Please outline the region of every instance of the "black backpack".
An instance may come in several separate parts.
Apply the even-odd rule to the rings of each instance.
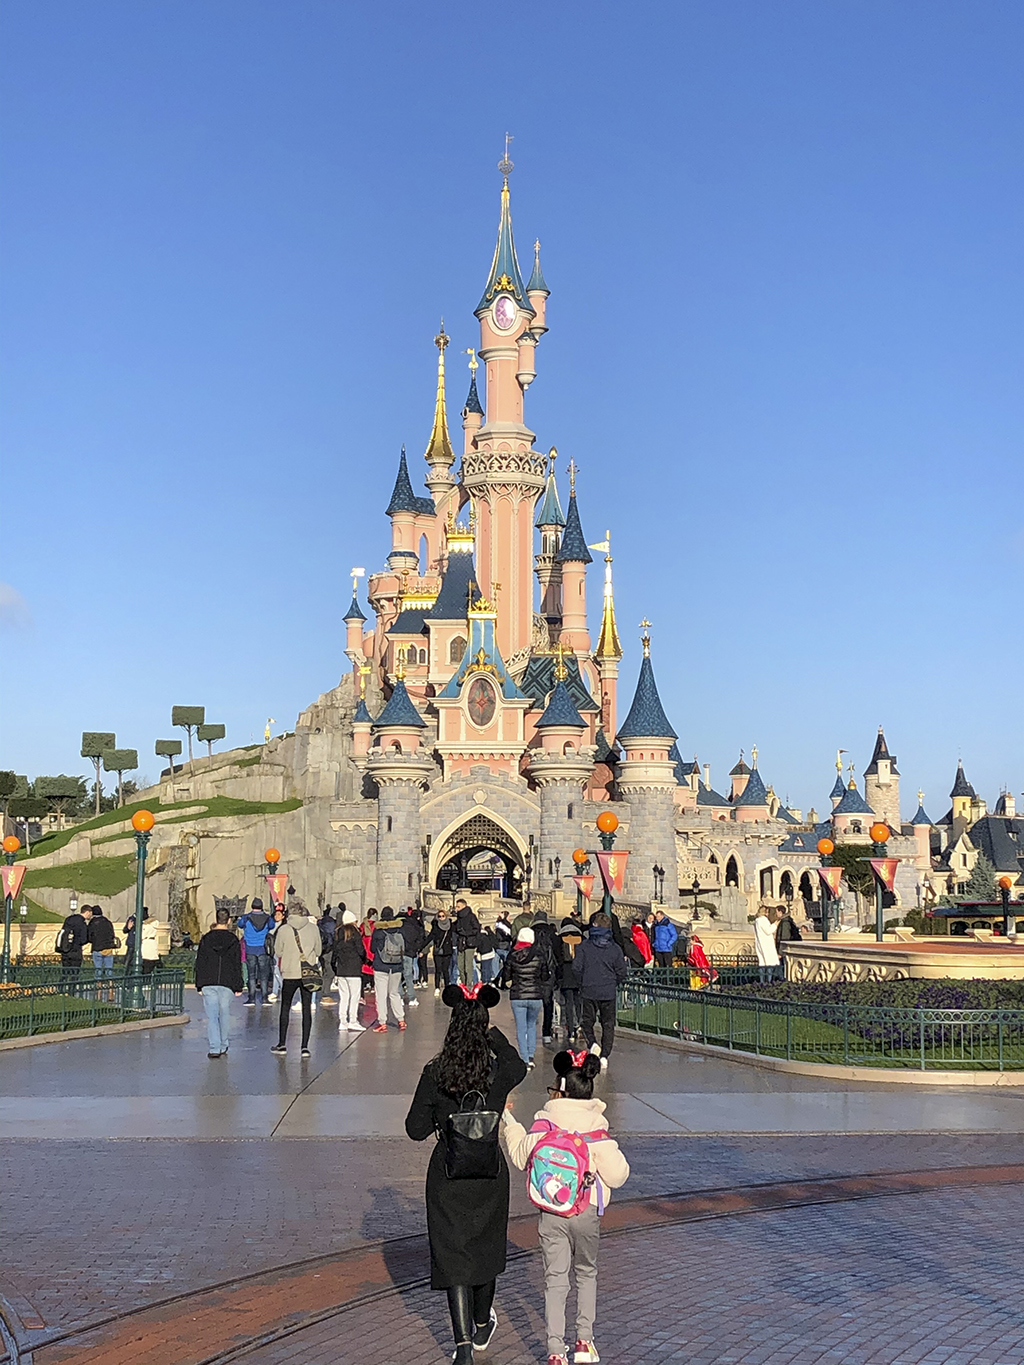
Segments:
[[[472,1091],[463,1096],[462,1107],[448,1117],[445,1130],[445,1171],[448,1179],[495,1179],[500,1171],[499,1138],[500,1113],[484,1108],[486,1101],[482,1092]]]

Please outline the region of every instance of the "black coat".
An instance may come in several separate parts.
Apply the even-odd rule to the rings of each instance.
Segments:
[[[64,966],[81,966],[83,958],[82,950],[88,938],[88,929],[87,922],[81,914],[76,912],[66,916],[58,936],[60,944],[58,949]]]
[[[427,941],[427,934],[421,918],[415,914],[406,916],[402,923],[402,931],[405,944],[405,956],[417,957],[423,950]]]
[[[457,947],[459,952],[477,948],[480,929],[480,922],[476,915],[468,906],[458,912],[455,921]]]
[[[500,984],[509,990],[511,1000],[540,1000],[551,994],[553,973],[546,953],[534,943],[521,948],[515,948],[508,954],[502,971]]]
[[[116,937],[113,923],[103,915],[94,912],[88,926],[88,940],[94,951],[113,950],[116,946]]]
[[[510,1172],[499,1148],[499,1173],[495,1179],[450,1180],[444,1171],[444,1140],[440,1137],[431,1156],[426,1177],[426,1213],[431,1255],[431,1288],[442,1289],[458,1285],[483,1285],[505,1271]],[[435,1061],[425,1066],[406,1118],[406,1133],[419,1142],[445,1129],[447,1117],[461,1107],[461,1101],[439,1089],[434,1076]],[[527,1076],[526,1065],[499,1029],[491,1028],[489,1038],[495,1061],[484,1107],[501,1112],[511,1090]]]
[[[455,951],[454,928],[454,922],[450,919],[444,921],[434,918],[428,939],[428,943],[432,950],[432,954],[435,959],[452,957]]]
[[[222,928],[214,928],[201,937],[198,947],[195,966],[195,986],[200,993],[205,986],[222,985],[236,993],[240,993],[244,988],[241,959],[241,942],[234,933]]]
[[[339,928],[332,951],[331,965],[334,975],[341,977],[361,977],[363,965],[368,961],[361,934],[356,934],[354,938],[345,940],[343,928]]]
[[[580,981],[582,998],[596,1000],[615,1000],[618,984],[629,974],[623,950],[613,940],[610,931],[591,928],[588,938],[582,942],[576,951],[574,962]]]

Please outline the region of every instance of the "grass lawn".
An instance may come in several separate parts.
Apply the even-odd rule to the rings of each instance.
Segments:
[[[62,923],[65,916],[55,912],[51,912],[27,895],[22,895],[15,906],[12,922],[43,923]],[[27,903],[28,913],[24,920],[18,912],[18,907],[23,899]]]
[[[63,1031],[66,1028],[83,1028],[101,1024],[122,1021],[122,1012],[118,1006],[60,994],[34,995],[31,1001],[25,997],[7,1000],[5,992],[0,994],[0,1039]]]
[[[206,817],[279,814],[295,810],[303,804],[296,798],[281,802],[252,802],[224,796],[218,796],[213,798],[179,802],[164,806],[140,801],[127,804],[118,810],[107,812],[62,831],[47,835],[34,844],[26,861],[40,857],[64,847],[80,833],[97,830],[129,820],[137,810],[152,809],[158,825],[202,819]],[[192,814],[174,815],[170,813],[183,810],[192,811]],[[108,838],[125,837],[120,832]]]
[[[136,881],[135,854],[125,854],[120,856],[94,858],[44,869],[28,868],[24,883],[27,888],[44,887],[73,890],[86,895],[110,897],[125,890]]]

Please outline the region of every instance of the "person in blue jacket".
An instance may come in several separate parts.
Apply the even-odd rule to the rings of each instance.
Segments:
[[[270,1005],[273,974],[272,958],[267,954],[267,938],[272,925],[272,917],[264,911],[262,900],[258,897],[253,899],[249,912],[238,918],[237,925],[243,932],[248,980],[248,997],[245,1004],[254,1007],[256,994],[260,994],[262,1006]]]
[[[673,963],[674,952],[678,938],[678,929],[667,917],[663,911],[659,909],[655,912],[652,936],[652,946],[656,964],[660,967],[671,967]]]

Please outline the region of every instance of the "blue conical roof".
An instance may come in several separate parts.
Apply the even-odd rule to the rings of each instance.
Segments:
[[[592,557],[589,551],[582,531],[575,492],[570,493],[569,503],[558,553],[555,557],[557,563],[573,562],[592,563]]]
[[[479,397],[477,386],[475,369],[471,376],[471,380],[468,395],[462,412],[470,412],[484,416],[484,410]]]
[[[768,795],[762,779],[755,765],[749,775],[743,790],[734,802],[737,807],[746,806],[768,806]]]
[[[366,705],[365,699],[361,697],[353,717],[353,724],[358,723],[373,723],[373,719]]]
[[[543,496],[535,522],[535,527],[554,526],[565,527],[566,519],[561,508],[553,468],[548,476]]]
[[[846,789],[842,800],[833,812],[833,816],[844,814],[875,814],[852,782]]]
[[[923,808],[923,803],[919,803],[916,813],[910,821],[911,825],[917,825],[921,824],[932,825],[932,821]]]
[[[345,622],[358,620],[365,621],[366,619],[359,606],[356,591],[353,589],[353,597],[348,611],[343,618]]]
[[[557,680],[546,709],[536,726],[537,729],[559,726],[568,726],[583,730],[586,724],[575,705],[563,680]]]
[[[540,263],[540,244],[539,240],[534,243],[534,264],[532,273],[527,286],[527,292],[543,292],[546,296],[551,293],[546,283]]]
[[[507,178],[501,192],[501,206],[497,242],[488,281],[476,311],[479,312],[488,307],[498,295],[503,293],[511,296],[522,310],[531,315],[536,314],[527,297],[514,245]]]
[[[891,773],[896,776],[900,775],[896,767],[896,756],[890,754],[888,750],[882,727],[879,727],[875,745],[869,765],[864,769],[864,775],[877,775],[879,759],[889,760]]]
[[[616,737],[621,741],[636,738],[665,738],[669,740],[677,740],[677,735],[669,723],[660,700],[650,658],[646,654],[642,661],[637,686],[629,712]]]
[[[471,549],[452,549],[449,553],[448,560],[437,598],[423,619],[437,621],[465,621],[468,612],[470,583],[475,581],[474,555]]]
[[[958,761],[957,770],[954,786],[950,794],[951,797],[965,797],[976,798],[976,791],[966,778],[963,768],[962,761]]]
[[[404,682],[401,678],[396,683],[390,698],[374,724],[375,729],[394,726],[425,728],[426,723],[419,714],[410,698]]]
[[[837,772],[837,776],[830,794],[830,799],[842,799],[846,791],[846,787],[843,781],[841,772]]]
[[[436,508],[431,498],[417,496],[413,491],[408,470],[404,444],[401,453],[398,472],[390,501],[385,514],[390,516],[400,512],[425,513],[436,516]]]

